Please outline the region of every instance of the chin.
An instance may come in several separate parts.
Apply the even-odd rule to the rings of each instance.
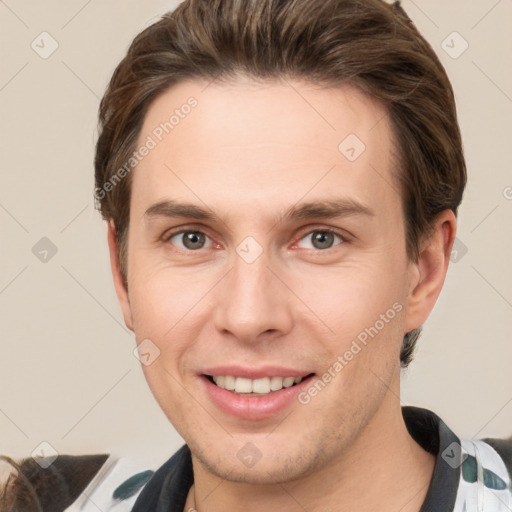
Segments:
[[[283,466],[280,464],[272,464],[270,463],[264,464],[260,461],[257,467],[242,469],[226,463],[215,466],[207,466],[208,470],[220,478],[233,482],[254,485],[272,485],[290,482],[304,477],[307,472],[296,466],[291,470],[289,465]]]
[[[279,453],[269,447],[262,449],[261,458],[255,462],[249,459],[244,464],[244,456],[252,452],[251,443],[247,442],[241,449],[233,451],[221,447],[213,453],[211,449],[207,449],[206,458],[202,449],[198,451],[191,448],[193,454],[204,467],[211,473],[220,478],[233,482],[249,484],[269,485],[289,482],[300,479],[315,471],[315,462],[318,457],[308,457],[301,446],[287,447],[287,452]],[[265,452],[273,455],[265,457]]]

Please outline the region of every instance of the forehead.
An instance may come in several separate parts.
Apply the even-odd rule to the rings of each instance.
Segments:
[[[194,202],[203,199],[210,206],[229,208],[243,204],[266,207],[287,202],[295,202],[306,195],[311,199],[342,193],[366,203],[380,202],[388,205],[396,200],[397,191],[394,185],[392,135],[385,107],[352,86],[324,88],[298,81],[288,81],[258,83],[245,78],[233,83],[212,83],[196,80],[182,82],[170,88],[153,102],[146,115],[139,138],[139,146],[149,141],[152,148],[137,166],[133,179],[132,199],[137,196],[137,203],[150,203],[170,196]]]

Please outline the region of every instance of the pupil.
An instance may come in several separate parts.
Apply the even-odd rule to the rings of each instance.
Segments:
[[[318,248],[327,248],[331,246],[333,241],[333,234],[328,232],[317,232],[317,233],[314,237],[314,245]],[[318,244],[315,243],[318,242]]]
[[[191,249],[195,249],[200,248],[201,244],[204,243],[204,235],[201,233],[189,232],[191,233],[186,233],[184,239],[184,244],[187,248]]]

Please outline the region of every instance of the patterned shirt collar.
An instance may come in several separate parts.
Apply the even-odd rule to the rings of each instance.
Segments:
[[[428,491],[420,512],[453,512],[457,496],[457,492],[461,473],[460,464],[455,463],[451,464],[450,460],[460,458],[461,450],[461,441],[444,422],[434,413],[426,409],[410,406],[403,406],[402,413],[410,436],[427,451],[436,455],[436,462]],[[185,506],[186,499],[190,488],[194,481],[191,454],[189,447],[185,444],[163,465],[156,472],[153,477],[143,489],[131,512],[182,512]]]

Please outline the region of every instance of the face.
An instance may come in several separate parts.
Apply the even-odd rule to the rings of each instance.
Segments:
[[[367,427],[390,411],[390,393],[399,394],[399,353],[404,333],[422,324],[410,311],[409,302],[418,268],[407,260],[403,212],[395,174],[391,128],[384,108],[354,88],[320,89],[300,82],[257,84],[243,79],[226,86],[189,80],[173,87],[154,102],[147,113],[138,144],[152,146],[133,172],[128,239],[128,294],[116,283],[126,322],[151,355],[142,370],[160,406],[201,463],[212,472],[229,480],[262,483],[295,479],[345,454]],[[163,124],[178,109],[172,128]]]

